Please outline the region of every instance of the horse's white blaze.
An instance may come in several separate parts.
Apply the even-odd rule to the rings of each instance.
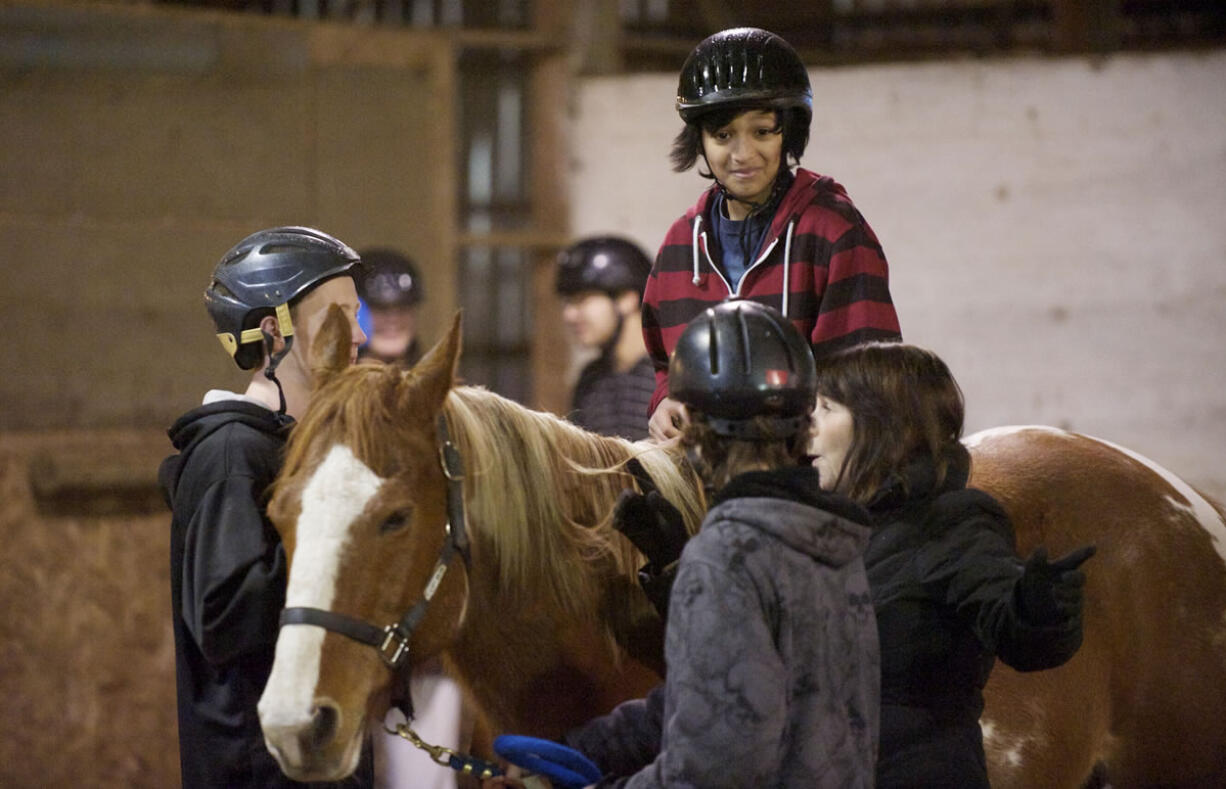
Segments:
[[[1176,509],[1190,514],[1208,534],[1218,554],[1226,563],[1226,521],[1205,498],[1183,480],[1154,461],[1127,448],[1099,438],[1088,436],[1086,437],[1122,453],[1145,466],[1166,481],[1185,501],[1167,495],[1166,500]],[[1072,438],[1073,434],[1057,428],[1042,426],[1007,426],[982,430],[966,438],[963,443],[970,449],[987,440],[1024,431],[1039,431]]]
[[[336,445],[329,453],[303,489],[300,514],[295,533],[295,550],[286,595],[286,607],[310,607],[330,610],[334,599],[340,559],[347,545],[351,526],[385,481],[375,474],[344,445]],[[295,625],[282,628],[277,642],[274,665],[259,705],[260,719],[265,728],[301,726],[310,720],[319,673],[320,656],[325,630],[313,625]]]

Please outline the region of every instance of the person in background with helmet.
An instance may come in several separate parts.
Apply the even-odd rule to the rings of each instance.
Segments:
[[[681,404],[667,396],[668,357],[686,324],[706,307],[732,297],[757,301],[779,309],[807,338],[816,356],[863,341],[900,339],[899,323],[889,294],[887,264],[876,235],[838,182],[797,166],[807,144],[812,116],[812,93],[806,69],[796,52],[779,36],[757,28],[735,28],[708,37],[691,52],[681,70],[675,105],[685,125],[674,141],[670,155],[676,172],[686,171],[702,158],[705,167],[699,174],[714,181],[688,212],[671,226],[660,249],[645,290],[643,313],[644,340],[657,374],[651,405],[650,435],[658,441],[676,436],[686,416]]]
[[[178,419],[168,432],[176,451],[159,468],[159,481],[171,510],[171,594],[175,642],[181,775],[183,787],[254,787],[301,786],[285,777],[265,746],[256,706],[272,667],[287,576],[284,549],[265,512],[267,490],[280,468],[288,431],[309,403],[311,388],[311,344],[331,306],[338,305],[351,323],[353,358],[365,337],[357,322],[358,299],[352,276],[360,261],[355,251],[324,232],[304,227],[276,227],[246,237],[220,258],[204,295],[221,344],[241,369],[253,371],[244,393],[210,390],[201,404]],[[344,786],[373,786],[373,762],[368,745],[357,771]]]
[[[569,419],[577,425],[597,433],[637,440],[647,438],[647,409],[655,385],[652,364],[644,349],[640,311],[643,288],[652,264],[645,253],[632,241],[612,236],[600,236],[581,240],[558,255],[555,288],[563,302],[563,321],[578,343],[587,349],[598,351],[599,356],[584,367],[575,386]]]
[[[566,734],[566,743],[592,760],[605,773],[599,787],[827,787],[837,789],[872,786],[878,734],[880,660],[876,627],[862,554],[869,540],[868,513],[849,499],[822,491],[817,470],[804,464],[817,383],[813,358],[806,339],[776,311],[754,302],[732,301],[703,311],[679,337],[670,364],[670,394],[690,409],[680,442],[713,498],[700,530],[683,549],[666,624],[666,682],[643,699],[622,703],[611,713]]]
[[[417,339],[417,306],[425,299],[424,283],[416,266],[408,257],[392,249],[374,248],[362,250],[360,254],[366,272],[357,280],[359,297],[369,310],[370,316],[369,340],[359,351],[359,358],[368,358],[408,368],[415,364],[420,355]]]

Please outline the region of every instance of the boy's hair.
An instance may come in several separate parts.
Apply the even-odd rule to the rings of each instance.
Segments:
[[[917,458],[929,459],[935,466],[937,485],[943,484],[952,466],[969,464],[969,454],[960,442],[964,417],[964,396],[946,364],[934,352],[904,343],[874,342],[851,347],[818,360],[818,394],[848,407],[853,417],[853,438],[835,489],[860,503],[867,503],[886,481],[895,476],[906,484],[905,466]]]
[[[683,428],[680,443],[706,487],[711,490],[718,490],[740,474],[750,471],[775,469],[800,465],[803,461],[810,432],[807,427],[789,435],[774,439],[756,440],[735,439],[718,434],[708,423],[704,414],[691,411],[689,423]],[[764,417],[756,417],[752,421],[761,435],[769,436],[778,426],[776,422]]]
[[[693,167],[703,153],[702,132],[712,133],[725,126],[742,113],[759,110],[775,112],[778,126],[783,136],[782,165],[788,167],[798,165],[808,143],[810,115],[801,108],[796,107],[781,109],[774,108],[770,102],[749,102],[724,105],[720,105],[685,125],[673,141],[670,156],[674,172],[683,172]],[[711,173],[699,170],[699,174],[706,178],[715,178]]]

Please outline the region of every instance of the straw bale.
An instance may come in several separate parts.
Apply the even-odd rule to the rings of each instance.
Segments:
[[[167,446],[165,436],[97,433],[0,434],[0,538],[5,543],[0,564],[0,693],[9,707],[0,719],[0,786],[163,787],[178,785],[177,733],[168,569],[169,513],[118,512],[102,517],[91,514],[49,514],[35,504],[29,474],[46,457],[70,457],[109,452],[115,467],[148,462],[148,453],[132,452],[133,446]]]

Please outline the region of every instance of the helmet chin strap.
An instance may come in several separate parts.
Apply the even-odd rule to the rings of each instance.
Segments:
[[[266,351],[269,361],[264,371],[265,377],[276,385],[279,397],[279,407],[278,414],[285,415],[287,407],[286,397],[281,383],[276,376],[276,370],[280,363],[293,347],[294,339],[294,331],[288,304],[280,304],[276,309],[279,330],[285,341],[284,348],[278,352],[274,352],[275,344],[275,337],[269,332],[261,329]]]
[[[624,328],[625,316],[618,307],[616,300],[612,294],[609,295],[612,307],[617,316],[617,320],[614,330],[606,341],[601,344],[599,352],[601,357],[611,356],[620,340]]]
[[[284,357],[288,354],[292,347],[294,339],[292,335],[285,338],[285,347],[279,352],[274,353],[275,339],[273,335],[267,332],[263,332],[266,351],[269,355],[269,362],[264,371],[264,376],[276,385],[279,397],[279,407],[278,414],[282,415],[286,414],[287,404],[282,384],[276,376],[276,369]]]

